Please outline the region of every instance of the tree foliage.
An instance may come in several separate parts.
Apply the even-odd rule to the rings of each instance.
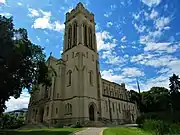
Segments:
[[[180,87],[180,79],[178,75],[174,74],[169,78],[170,82],[170,85],[169,83],[170,89],[170,97],[172,108],[174,111],[176,110],[180,111],[180,104],[179,106],[180,100],[180,91],[179,93]]]
[[[143,111],[144,112],[156,112],[168,110],[169,106],[169,93],[168,89],[167,89],[163,87],[152,87],[149,91],[143,92],[141,93],[142,97]]]
[[[13,19],[14,18],[8,18],[1,16],[0,17],[0,114],[4,111],[5,107],[6,107],[4,102],[8,100],[10,96],[14,96],[15,98],[19,97],[22,91],[22,89],[27,88],[30,92],[32,89],[32,84],[36,85],[42,83],[45,85],[51,85],[51,80],[49,76],[48,75],[48,67],[46,66],[45,59],[45,53],[44,55],[43,50],[44,49],[39,46],[34,44],[28,39],[28,35],[26,30],[22,28],[16,29],[14,28]]]
[[[169,89],[162,87],[152,87],[150,90],[139,93],[132,91],[131,92],[131,99],[136,100],[139,107],[140,105],[140,111],[143,115],[141,116],[144,116],[143,119],[149,119],[149,118],[165,120],[170,121],[180,121],[180,105],[179,107],[180,99],[180,91],[179,93],[180,87],[180,79],[178,75],[174,74],[169,78],[170,83],[169,86],[170,89]]]
[[[20,127],[24,125],[25,119],[25,117],[23,115],[18,117],[14,116],[16,115],[6,113],[4,114],[2,114],[0,118],[0,129],[15,129]]]

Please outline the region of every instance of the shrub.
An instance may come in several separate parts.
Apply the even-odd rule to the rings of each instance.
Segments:
[[[57,125],[56,123],[54,127],[57,128],[63,128],[64,126],[62,123],[58,122]]]
[[[180,134],[180,123],[175,123],[177,124],[174,123],[170,125],[169,130],[170,134]]]
[[[137,126],[141,128],[143,123],[144,123],[145,118],[144,115],[142,115],[138,117],[137,116],[136,123],[137,124],[139,125]]]
[[[160,120],[152,120],[148,119],[150,120],[145,120],[142,127],[143,127],[144,130],[154,133],[157,135],[172,134],[179,134],[180,132],[180,126],[177,124],[170,123]]]

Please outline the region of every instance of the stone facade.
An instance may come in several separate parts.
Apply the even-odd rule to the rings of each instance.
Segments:
[[[27,123],[39,123],[43,122],[51,124],[63,123],[64,124],[75,124],[79,121],[82,125],[90,121],[96,121],[121,123],[126,122],[134,122],[137,116],[137,109],[136,104],[130,102],[128,92],[125,87],[125,83],[120,85],[101,78],[99,62],[99,58],[97,50],[97,45],[96,41],[95,28],[94,15],[87,10],[80,2],[71,12],[66,14],[65,30],[64,37],[64,46],[62,55],[62,59],[57,59],[51,56],[48,58],[47,62],[48,66],[56,71],[56,75],[52,73],[52,86],[48,88],[44,86],[40,86],[40,90],[35,92],[31,96],[30,101],[28,109]]]

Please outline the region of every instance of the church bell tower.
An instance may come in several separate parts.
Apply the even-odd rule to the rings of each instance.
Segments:
[[[66,13],[65,29],[64,42],[64,47],[63,52],[65,52],[74,47],[78,45],[83,45],[92,50],[95,52],[97,52],[96,40],[95,33],[95,29],[94,14],[89,12],[87,9],[85,9],[82,3],[78,3],[75,9],[73,9],[70,13]]]
[[[95,27],[94,14],[85,9],[82,3],[78,3],[76,7],[70,12],[66,13],[65,29],[64,38],[64,45],[63,49],[62,58],[66,63],[65,68],[65,76],[64,97],[65,99],[70,98],[72,99],[67,102],[72,102],[73,116],[71,116],[77,118],[81,121],[92,120],[98,120],[101,116],[101,106],[100,99],[101,99],[100,95],[102,95],[100,89],[100,75],[99,60],[97,50],[96,36],[95,31]]]

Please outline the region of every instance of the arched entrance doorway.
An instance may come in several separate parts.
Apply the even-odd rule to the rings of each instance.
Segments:
[[[92,103],[89,108],[89,117],[90,121],[94,121],[95,119],[95,118],[94,114],[95,116],[94,112],[95,113],[94,109],[95,111],[94,106]]]
[[[39,113],[39,122],[42,123],[43,123],[44,110],[44,107],[41,107]]]

